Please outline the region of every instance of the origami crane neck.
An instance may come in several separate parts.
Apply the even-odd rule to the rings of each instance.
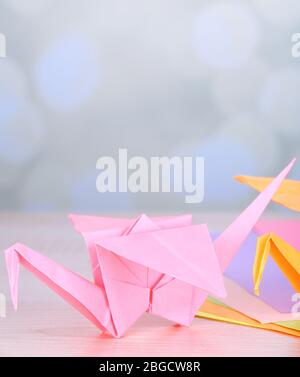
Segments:
[[[270,202],[294,164],[296,160],[294,158],[283,171],[279,175],[269,182],[269,183],[256,198],[225,230],[216,240],[214,243],[215,249],[220,262],[221,268],[224,271],[251,231]]]

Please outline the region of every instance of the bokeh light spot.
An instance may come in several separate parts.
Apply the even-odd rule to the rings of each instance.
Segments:
[[[196,48],[199,58],[212,68],[219,69],[230,68],[239,66],[252,56],[257,46],[259,39],[259,26],[255,15],[247,5],[235,2],[228,2],[209,5],[200,11],[196,19],[195,28],[195,40]]]
[[[36,74],[37,88],[39,93],[46,103],[55,110],[64,111],[71,111],[76,108],[90,98],[94,93],[98,86],[100,77],[99,66],[96,47],[91,40],[81,35],[69,35],[60,38],[53,42],[39,58],[36,65]]]

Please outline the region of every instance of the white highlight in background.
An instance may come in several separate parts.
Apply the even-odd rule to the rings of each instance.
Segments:
[[[300,317],[300,293],[296,293],[292,296],[291,301],[295,303],[292,307],[291,311],[293,315],[294,318],[299,319]]]
[[[255,114],[238,114],[224,122],[218,124],[219,127],[217,132],[211,134],[208,138],[190,143],[184,142],[175,149],[173,153],[180,156],[188,155],[195,156],[200,155],[204,157],[205,161],[205,200],[202,204],[202,207],[208,210],[232,209],[242,205],[246,205],[249,198],[249,190],[242,185],[236,183],[233,177],[238,174],[257,175],[263,176],[276,172],[276,166],[281,162],[280,147],[278,139],[268,124]],[[271,157],[273,158],[266,158],[266,150]]]
[[[253,0],[253,3],[257,10],[266,20],[274,25],[282,27],[286,27],[290,28],[290,27],[299,23],[300,5],[300,1],[298,0]]]
[[[6,296],[2,293],[0,293],[0,318],[5,318],[6,316]]]
[[[246,5],[232,1],[227,3],[223,3],[213,4],[200,11],[196,19],[195,30],[195,38],[196,48],[199,58],[209,66],[216,69],[220,69],[237,67],[243,64],[253,55],[258,43],[260,34],[256,14]]]
[[[19,13],[23,15],[31,15],[33,16],[38,14],[47,9],[52,1],[54,0],[28,0],[24,1],[16,0],[2,0],[11,10],[17,13]]]
[[[287,137],[292,138],[299,135],[299,121],[300,117],[299,94],[300,81],[299,70],[296,68],[289,68],[276,71],[273,72],[265,83],[260,96],[259,101],[260,110],[274,128],[278,130]]]
[[[6,56],[6,38],[4,34],[2,33],[0,33],[0,58],[5,58]]]
[[[45,139],[45,130],[41,113],[39,108],[31,102],[28,91],[26,76],[21,68],[15,61],[8,57],[0,60],[0,127],[1,131],[0,144],[0,169],[1,173],[0,180],[0,190],[8,190],[12,192],[23,187],[24,183],[20,186],[20,178],[25,172],[26,168],[31,163],[41,150]]]
[[[300,55],[300,33],[294,33],[293,35],[292,33],[291,40],[292,44],[291,53],[294,58],[298,58]]]
[[[269,68],[262,60],[255,58],[257,59],[252,59],[241,67],[234,69],[227,70],[226,73],[222,72],[216,72],[212,78],[212,86],[211,86],[213,97],[217,106],[224,115],[232,117],[242,113],[247,114],[247,113],[252,114],[256,111],[257,101],[257,97],[261,92],[265,78],[268,76]]]
[[[66,112],[76,110],[93,96],[98,87],[102,72],[100,72],[100,63],[98,57],[97,45],[89,36],[75,33],[61,36],[52,42],[45,50],[38,59],[35,68],[35,76],[38,93],[49,107],[55,110]]]

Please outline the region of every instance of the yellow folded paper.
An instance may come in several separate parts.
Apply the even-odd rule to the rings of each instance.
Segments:
[[[273,233],[271,233],[258,237],[254,264],[253,269],[254,290],[257,295],[260,293],[259,288],[268,257],[271,256],[282,272],[293,287],[296,292],[300,292],[300,253],[288,243],[280,237]]]
[[[282,333],[298,337],[300,337],[300,321],[294,321],[282,322],[279,324],[273,323],[263,324],[233,309],[218,303],[216,301],[212,302],[208,298],[197,313],[195,317],[210,319],[239,325],[246,326],[268,330]]]
[[[292,320],[294,321],[277,322],[276,324],[280,325],[281,326],[288,327],[286,328],[293,329],[299,331],[300,331],[300,320]]]
[[[291,180],[286,179],[282,183],[280,187],[271,200],[282,205],[292,210],[300,212],[300,181]],[[275,178],[270,177],[266,178],[267,177],[240,176],[236,176],[235,179],[239,182],[247,185],[251,187],[260,192]]]

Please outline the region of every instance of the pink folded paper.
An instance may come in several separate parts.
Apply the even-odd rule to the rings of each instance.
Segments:
[[[249,234],[291,168],[294,162],[293,160],[257,197],[243,213],[213,242],[205,224],[191,225],[191,216],[152,218],[143,215],[134,220],[71,215],[71,219],[76,229],[83,234],[89,251],[95,281],[91,282],[77,274],[66,269],[55,262],[21,244],[14,245],[5,251],[13,302],[17,308],[17,287],[20,264],[32,272],[84,315],[100,329],[108,332],[115,337],[119,337],[145,312],[159,315],[180,324],[189,325],[198,309],[209,293],[222,297],[225,293],[222,277],[222,273]]]

